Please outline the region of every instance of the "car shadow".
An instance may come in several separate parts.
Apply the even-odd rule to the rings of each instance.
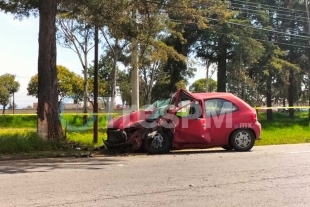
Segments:
[[[106,166],[118,163],[118,162],[123,160],[115,158],[107,157],[109,158],[103,157],[99,157],[97,158],[46,158],[38,159],[16,160],[8,160],[0,161],[0,174],[18,174],[25,173],[44,172],[48,172],[60,169],[65,169],[88,170],[102,170]]]
[[[219,153],[221,154],[226,153],[224,154],[231,153],[241,153],[233,150],[216,149],[203,149],[199,150],[195,149],[190,149],[188,150],[174,150],[170,151],[170,155],[187,154],[215,154]]]

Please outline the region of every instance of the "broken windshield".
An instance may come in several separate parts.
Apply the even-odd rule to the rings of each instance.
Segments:
[[[162,100],[158,100],[156,101],[148,107],[147,108],[146,110],[154,110],[152,109],[156,108],[153,112],[148,118],[149,119],[155,119],[159,117],[164,115],[165,113],[165,109],[169,107],[169,104],[171,99],[170,98],[168,99]]]

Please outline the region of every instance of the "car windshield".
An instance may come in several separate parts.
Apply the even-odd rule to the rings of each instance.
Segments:
[[[152,114],[147,118],[150,119],[155,119],[159,117],[164,115],[164,109],[168,107],[171,99],[169,98],[170,99],[160,100],[156,101],[148,107],[147,106],[146,110],[154,110]],[[155,110],[153,109],[156,108]]]

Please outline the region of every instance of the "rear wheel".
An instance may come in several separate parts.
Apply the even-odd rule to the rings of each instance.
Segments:
[[[233,148],[237,151],[249,151],[254,145],[255,141],[255,137],[253,133],[253,132],[248,129],[238,129],[231,134],[230,143]]]
[[[144,146],[147,152],[151,154],[160,154],[169,152],[171,147],[171,140],[169,136],[165,133],[161,131],[157,131],[153,136],[146,139],[144,143]]]

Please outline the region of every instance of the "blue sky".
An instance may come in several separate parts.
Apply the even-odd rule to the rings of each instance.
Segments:
[[[16,79],[21,85],[20,90],[15,95],[15,102],[18,108],[23,108],[33,104],[33,103],[37,101],[35,97],[27,96],[27,86],[31,77],[37,74],[38,43],[39,18],[31,17],[21,21],[14,19],[14,15],[6,14],[0,12],[0,23],[1,27],[0,34],[0,43],[1,47],[0,52],[1,62],[0,71],[0,75],[7,73],[16,75]],[[77,56],[71,49],[63,48],[58,45],[57,48],[57,64],[62,65],[74,72],[82,75],[82,68]],[[200,66],[194,78],[188,81],[191,83],[200,78],[205,77],[205,70]],[[92,58],[88,61],[91,62]],[[92,56],[92,51],[90,53]]]

